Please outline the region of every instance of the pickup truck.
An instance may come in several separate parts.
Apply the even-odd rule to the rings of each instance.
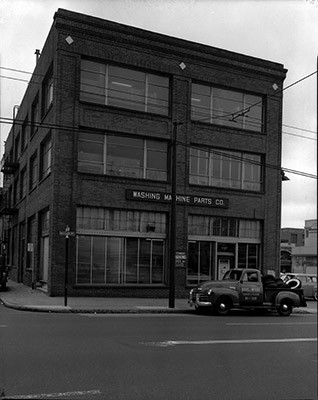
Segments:
[[[286,284],[281,279],[277,279],[272,275],[268,275],[262,276],[258,269],[245,269],[232,269],[226,272],[222,280],[218,281],[206,281],[190,291],[189,302],[190,306],[194,306],[197,311],[209,310],[214,311],[220,315],[227,315],[231,309],[253,309],[276,310],[280,316],[290,316],[294,307],[307,307],[302,288],[292,288]]]

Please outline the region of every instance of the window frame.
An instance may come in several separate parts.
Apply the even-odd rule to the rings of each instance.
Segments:
[[[110,133],[91,132],[81,131],[78,137],[77,168],[78,172],[104,175],[125,178],[132,178],[146,180],[152,180],[164,182],[168,181],[168,172],[169,150],[167,141],[135,136],[117,135]],[[130,154],[135,154],[137,153],[127,151],[133,146],[133,142],[141,144],[138,148],[140,149],[139,167],[137,161],[133,172],[132,165],[128,166],[129,163],[132,163],[139,158],[125,158],[121,156],[122,163],[111,164],[112,160],[116,159],[115,153],[111,154],[110,151],[113,145],[114,150],[116,146],[116,138],[120,138],[122,142],[126,139],[126,144],[117,144],[118,148],[122,152],[128,152]],[[81,148],[87,147],[89,143],[95,145],[97,150],[99,145],[99,151],[94,154],[102,158],[102,161],[86,160],[81,153]],[[155,169],[153,166],[153,158],[150,153],[154,151],[164,157],[162,161],[165,165],[164,169],[157,166]],[[92,170],[85,169],[85,165],[92,165]],[[93,140],[89,140],[90,135]],[[83,143],[88,143],[84,147]],[[131,172],[126,173],[127,169]],[[97,166],[94,172],[94,166]],[[158,177],[156,179],[156,172]],[[157,144],[157,150],[155,147]]]
[[[193,81],[191,87],[191,120],[194,122],[202,122],[215,125],[251,131],[257,133],[264,133],[265,131],[264,125],[266,120],[265,115],[265,99],[262,95],[245,91],[242,91],[238,89],[221,87],[216,86]],[[223,110],[219,108],[216,109],[217,99],[222,97],[218,97],[214,94],[218,92],[228,92],[228,97],[224,97],[223,100],[228,103],[233,103],[233,110]],[[205,107],[195,106],[195,102],[200,102],[204,100],[206,101]],[[247,114],[252,111],[254,116],[256,110],[260,109],[260,115],[251,117]],[[242,95],[242,101],[234,100],[235,95]],[[201,87],[202,94],[198,89],[194,90],[194,86]],[[255,102],[248,99],[255,98]],[[204,87],[206,91],[204,95]],[[220,104],[222,104],[222,100],[220,100]],[[201,112],[202,116],[198,116]],[[254,118],[255,122],[251,122]]]
[[[42,88],[42,116],[44,116],[51,107],[53,105],[54,97],[54,85],[53,70],[53,66],[51,66],[48,71],[43,81]]]
[[[33,101],[31,108],[31,138],[34,136],[38,128],[38,125],[40,121],[40,108],[39,97],[39,93],[37,93]]]
[[[115,107],[158,115],[165,116],[170,116],[171,81],[169,75],[155,73],[141,69],[109,63],[104,63],[82,58],[80,70],[80,92],[79,97],[80,101],[113,107]],[[140,80],[127,77],[127,74],[144,76]],[[166,85],[154,82],[166,79]],[[118,77],[118,82],[114,81],[111,82],[111,77]],[[152,97],[148,94],[152,92],[155,95]],[[160,99],[159,94],[166,94]],[[91,91],[83,89],[91,87]],[[94,82],[98,84],[90,84],[89,81]],[[92,63],[90,70],[88,63]],[[118,85],[117,89],[112,86]],[[156,86],[157,91],[153,91]],[[86,69],[84,63],[87,63]]]
[[[190,145],[189,156],[189,184],[207,186],[235,190],[243,190],[260,193],[263,189],[264,183],[264,155],[260,154],[234,150],[226,150],[209,147],[199,147],[194,145]],[[258,168],[258,174],[259,180],[249,180],[246,176],[246,165],[250,164],[252,172]],[[204,158],[205,162],[205,174],[200,174],[198,170],[200,163],[200,154],[207,154]],[[233,174],[236,170],[232,168],[237,164],[238,179]],[[215,173],[216,169],[219,173],[217,176]],[[228,163],[228,169],[225,167]],[[227,173],[228,176],[222,176]],[[260,159],[257,162],[256,158]],[[253,189],[253,184],[256,189]]]
[[[41,143],[40,148],[40,163],[39,176],[39,180],[41,181],[51,174],[52,166],[52,137],[50,132],[46,137]]]
[[[29,191],[32,191],[37,185],[38,177],[39,173],[38,168],[38,155],[36,150],[31,157],[30,159],[29,166]]]

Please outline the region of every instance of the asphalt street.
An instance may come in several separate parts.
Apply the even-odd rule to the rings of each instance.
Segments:
[[[14,310],[0,306],[0,378],[2,399],[34,399],[59,398],[68,399],[163,400],[211,399],[224,400],[301,400],[317,399],[317,314],[294,314],[286,318],[275,315],[259,315],[245,314],[222,317],[207,315],[169,314],[73,314],[38,313]]]

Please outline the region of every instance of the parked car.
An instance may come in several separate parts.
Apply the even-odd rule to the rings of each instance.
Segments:
[[[5,290],[6,289],[6,285],[8,280],[8,267],[5,266],[4,258],[1,254],[0,257],[0,286],[1,290]]]
[[[303,289],[304,293],[305,298],[314,298],[317,302],[318,300],[317,285],[317,275],[312,274],[296,273],[286,273],[286,274],[282,276],[283,281],[285,282],[289,282],[296,279],[300,281],[302,285],[298,285]]]

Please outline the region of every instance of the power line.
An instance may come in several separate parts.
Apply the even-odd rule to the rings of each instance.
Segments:
[[[291,125],[283,124],[282,125],[282,126],[290,128],[296,130],[304,131],[305,132],[312,133],[316,135],[317,135],[317,131],[314,131],[303,128],[296,127]]]
[[[231,117],[231,121],[234,122],[238,118],[242,116],[248,117],[247,113],[254,107],[258,105],[263,103],[263,99],[249,106],[234,113],[228,113],[221,115],[217,116],[213,116],[213,119],[224,119],[227,117]],[[278,91],[272,94],[267,95],[267,99],[268,98],[274,97],[293,86],[318,73],[314,71]],[[21,70],[10,68],[4,67],[0,67],[1,69],[28,74],[35,76],[45,77],[45,75],[33,73]],[[12,77],[4,76],[0,76],[0,78],[5,78],[22,82],[29,83],[31,82],[26,80]],[[146,99],[150,100],[153,98],[150,96],[146,96],[135,93],[134,97],[138,98],[139,96],[142,100]],[[303,130],[303,131],[312,133],[316,133],[316,132],[301,128],[294,127],[290,125],[282,125],[294,129]],[[198,122],[211,121],[212,115],[208,117],[196,120]],[[167,99],[156,97],[152,99],[163,102],[168,102]],[[96,88],[101,88],[100,86],[96,85],[89,84],[85,84],[85,86]],[[110,89],[114,92],[121,93],[125,93],[125,91]],[[166,109],[164,105],[157,104],[156,108],[162,108]],[[248,122],[244,121],[249,125],[256,126],[253,122]],[[144,101],[135,101],[135,103],[144,104]],[[104,94],[99,94],[95,93],[94,95],[104,97]],[[206,115],[206,113],[202,112],[196,112],[197,114]],[[182,102],[178,102],[179,105],[188,105]],[[31,83],[37,84],[41,84],[41,82],[33,82]],[[139,82],[138,80],[130,79],[131,81]],[[208,110],[212,112],[217,110]],[[58,78],[53,78],[56,80]]]
[[[317,175],[310,174],[302,171],[298,171],[285,168],[277,165],[260,162],[239,156],[237,156],[233,153],[243,153],[247,155],[249,154],[248,152],[233,150],[224,151],[211,148],[207,146],[194,144],[188,144],[181,142],[177,141],[177,144],[189,149],[194,148],[205,151],[212,152],[215,154],[219,155],[235,160],[243,161],[250,164],[258,165],[262,167],[267,168],[278,170],[283,170],[290,173],[313,179],[317,179]],[[54,124],[41,123],[37,123],[32,125],[35,128],[63,130],[76,132],[91,133],[94,131],[88,128],[77,128],[73,126],[66,126]],[[6,121],[2,121],[0,116],[0,123],[5,123],[12,124],[12,121],[18,125],[22,125],[26,127],[31,126],[31,122],[27,121],[27,122],[19,120],[14,120],[11,118],[1,118]],[[102,132],[100,129],[97,131]],[[230,151],[232,154],[229,154]]]
[[[317,141],[317,138],[313,138],[300,135],[291,133],[290,132],[286,132],[282,131],[282,133],[288,135],[301,138],[303,139],[314,140],[312,141]]]

